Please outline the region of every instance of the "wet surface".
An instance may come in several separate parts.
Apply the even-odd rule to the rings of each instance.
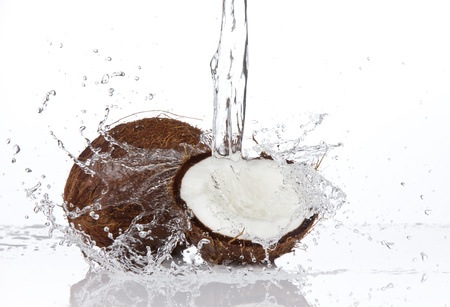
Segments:
[[[266,268],[258,267],[233,267],[217,266],[210,268],[197,267],[195,273],[184,273],[177,276],[145,276],[100,270],[88,273],[89,266],[84,260],[77,247],[60,244],[62,237],[47,237],[47,227],[38,225],[25,227],[0,226],[0,264],[2,291],[1,304],[7,306],[209,306],[213,301],[218,306],[235,306],[248,303],[252,306],[329,306],[335,304],[342,306],[422,306],[426,305],[443,306],[448,302],[446,292],[450,284],[450,252],[446,251],[450,225],[399,224],[387,225],[344,225],[330,219],[314,230],[294,252],[276,261],[278,267]]]

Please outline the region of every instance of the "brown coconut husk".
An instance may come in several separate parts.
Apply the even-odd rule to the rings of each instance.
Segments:
[[[153,252],[165,246],[167,238],[175,233],[180,234],[187,225],[184,213],[175,203],[171,193],[172,179],[179,170],[183,162],[198,153],[209,153],[209,147],[200,141],[201,130],[181,121],[168,118],[147,118],[118,125],[107,132],[118,145],[113,144],[102,136],[97,137],[90,145],[101,154],[110,152],[106,160],[100,159],[90,166],[96,175],[89,175],[76,163],[70,171],[64,190],[64,199],[69,210],[68,220],[77,229],[84,232],[100,247],[109,247],[114,241],[105,230],[106,226],[115,239],[123,232],[133,239],[128,242],[135,253],[147,254],[149,248]],[[162,157],[159,165],[158,159],[152,158],[152,167],[145,166],[145,154],[154,154],[158,150],[171,150],[174,154],[169,168]],[[140,160],[142,168],[128,167],[123,165],[122,161],[135,159],[133,152],[143,150],[143,156],[137,156]],[[81,163],[99,156],[88,146],[77,158]],[[150,231],[144,238],[139,235],[139,230]],[[71,216],[77,209],[84,213],[72,218]],[[141,230],[130,227],[139,223]],[[98,214],[98,219],[92,218],[91,213]]]
[[[317,215],[313,215],[310,219],[305,219],[298,228],[284,235],[273,248],[265,250],[262,245],[247,240],[239,239],[239,236],[233,238],[214,232],[206,226],[198,219],[195,216],[191,218],[191,227],[186,233],[187,240],[196,246],[204,239],[208,240],[209,244],[202,244],[200,251],[201,256],[207,261],[213,264],[248,263],[258,263],[269,260],[271,261],[291,251],[294,247],[310,230],[314,225],[317,219]],[[190,210],[185,201],[181,198],[180,194],[182,179],[189,168],[204,159],[210,156],[210,153],[195,156],[188,160],[182,167],[175,177],[173,190],[175,199],[178,205],[184,210]]]

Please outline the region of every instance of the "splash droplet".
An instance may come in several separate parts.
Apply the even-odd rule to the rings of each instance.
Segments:
[[[428,260],[428,256],[423,252],[420,253],[422,261],[426,262]]]
[[[385,290],[394,288],[394,287],[393,283],[390,283],[384,287],[381,288],[382,291],[386,291]]]
[[[197,250],[198,249],[200,250],[203,246],[204,244],[208,244],[211,242],[207,239],[202,239],[198,242],[197,246]]]
[[[30,168],[26,168],[25,170],[27,173],[31,173],[32,171]]]
[[[43,100],[42,105],[42,106],[38,108],[38,113],[42,113],[47,106],[48,101],[50,100],[50,96],[54,96],[56,95],[56,91],[54,90],[50,90],[52,91],[47,92]]]
[[[136,81],[140,80],[139,79],[139,77],[137,76],[133,79]]]
[[[107,57],[106,60],[107,61],[112,61],[112,58],[111,57]]]
[[[422,276],[421,281],[421,283],[423,283],[427,281],[428,277],[428,275],[424,273]]]
[[[114,72],[112,75],[112,77],[121,77],[125,76],[125,73],[122,71],[118,71],[120,72]]]
[[[93,211],[91,211],[89,215],[95,220],[98,220],[99,219],[99,215],[97,214]]]
[[[6,138],[6,144],[10,144],[11,140],[9,137],[7,140]]]
[[[21,149],[19,146],[19,144],[18,146],[17,144],[13,146],[13,154],[15,155],[19,153]]]
[[[404,182],[399,183],[403,186],[407,185],[404,183],[406,182]]]
[[[109,96],[113,96],[114,92],[114,88],[110,88],[109,91]]]
[[[95,53],[98,53],[98,49],[93,49],[94,54]]]
[[[109,82],[110,78],[109,74],[104,74],[101,81],[101,84],[107,84]]]
[[[427,215],[431,215],[432,211],[431,209],[427,209],[423,212]]]
[[[383,240],[382,242],[381,240],[381,244],[385,246],[389,249],[392,249],[394,245],[394,243],[392,242],[387,242]]]
[[[11,162],[14,163],[16,163],[16,159],[14,158],[12,158]]]

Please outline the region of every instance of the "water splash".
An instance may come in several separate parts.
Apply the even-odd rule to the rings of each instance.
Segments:
[[[56,96],[56,91],[54,90],[50,90],[52,91],[47,92],[43,100],[42,105],[38,110],[38,113],[42,113],[45,109],[47,106],[47,105],[51,98],[51,96]]]
[[[136,215],[127,229],[121,229],[115,234],[109,226],[101,227],[105,234],[113,243],[108,247],[100,247],[73,221],[86,213],[94,223],[99,221],[109,207],[100,205],[100,200],[106,198],[111,187],[112,180],[121,172],[153,172],[152,177],[148,179],[154,187],[166,185],[172,178],[165,173],[167,169],[172,170],[178,168],[183,158],[178,152],[170,150],[143,150],[118,141],[108,132],[111,127],[121,123],[107,124],[110,109],[106,107],[104,119],[99,123],[97,131],[109,144],[107,149],[102,151],[94,146],[90,140],[84,137],[84,125],[79,129],[93,155],[87,159],[80,159],[66,149],[63,143],[53,132],[49,132],[59,147],[89,177],[99,177],[103,184],[99,197],[91,204],[81,209],[70,203],[57,204],[49,199],[47,194],[40,194],[41,182],[27,190],[27,196],[34,200],[42,196],[35,208],[35,212],[42,212],[47,218],[50,233],[58,229],[64,236],[63,241],[78,246],[86,258],[93,272],[105,269],[115,272],[132,272],[137,274],[159,276],[186,276],[192,280],[192,275],[211,274],[211,268],[198,259],[198,254],[194,251],[189,261],[183,261],[184,253],[172,254],[172,248],[180,242],[185,242],[184,234],[177,229],[179,221],[174,220],[172,233],[167,239],[164,247],[157,251],[147,249],[147,253],[138,252],[132,248],[141,240],[151,239],[155,225],[153,221],[144,221],[144,215]],[[214,123],[212,131],[203,132],[201,140],[212,148],[215,157],[227,157],[241,152],[244,126],[247,76],[248,72],[247,51],[248,40],[247,27],[246,1],[223,0],[222,32],[218,48],[211,61],[211,70],[214,82]],[[330,150],[341,145],[330,145],[323,143],[312,147],[301,144],[308,133],[321,124],[326,113],[310,117],[310,122],[301,127],[300,136],[294,140],[282,138],[282,134],[276,133],[276,140],[268,136],[259,138],[264,132],[258,133],[258,143],[251,149],[259,154],[264,153],[283,165],[287,165],[287,161],[299,163],[285,170],[286,180],[313,195],[312,204],[313,209],[307,212],[299,211],[294,215],[311,216],[318,213],[322,218],[332,217],[345,200],[344,193],[322,177],[310,166],[311,160],[321,157]],[[64,215],[69,221],[68,225],[57,222],[53,213],[56,208],[62,208]],[[113,159],[112,151],[115,146],[129,153],[127,159]],[[107,85],[112,77],[124,76],[125,72],[115,72],[110,75],[105,73],[100,81]],[[211,243],[207,240],[202,240],[195,246],[185,246],[191,250],[199,250]],[[168,200],[169,194],[163,194],[153,200],[164,205]],[[275,245],[277,239],[260,242],[267,250]],[[257,273],[274,271],[263,271],[272,265],[267,255],[266,265]],[[187,146],[185,150],[199,153],[200,149]],[[138,204],[144,206],[138,196],[141,191],[136,191],[136,200]],[[49,99],[45,99],[40,112],[45,108]],[[154,94],[149,94],[147,99],[151,100]],[[57,94],[52,91],[46,97]]]

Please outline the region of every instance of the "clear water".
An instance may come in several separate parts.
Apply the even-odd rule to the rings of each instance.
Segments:
[[[214,110],[212,152],[214,157],[229,157],[241,152],[244,130],[245,118],[248,64],[248,38],[247,15],[247,1],[223,0],[222,23],[219,46],[210,63],[212,75],[214,82]]]

